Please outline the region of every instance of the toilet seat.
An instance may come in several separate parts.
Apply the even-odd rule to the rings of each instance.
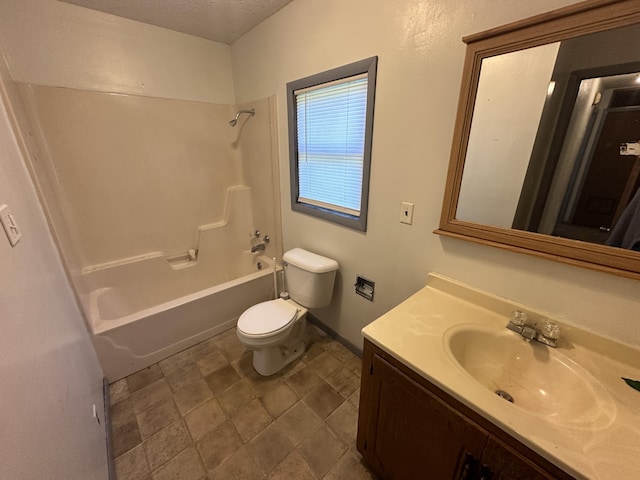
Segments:
[[[251,338],[258,338],[272,336],[284,330],[298,318],[299,309],[284,300],[279,298],[274,300],[266,301],[253,306],[246,310],[239,318],[237,324],[237,329],[245,336]]]

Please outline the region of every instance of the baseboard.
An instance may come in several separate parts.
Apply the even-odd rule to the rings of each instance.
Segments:
[[[338,342],[353,353],[362,359],[362,349],[357,347],[338,334],[333,330],[327,326],[309,312],[307,315],[307,320],[314,325]]]
[[[107,378],[103,376],[103,391],[104,413],[104,426],[106,434],[106,446],[108,466],[108,476],[109,480],[116,480],[116,474],[112,448],[111,435],[111,431],[110,398],[110,393],[109,384]]]

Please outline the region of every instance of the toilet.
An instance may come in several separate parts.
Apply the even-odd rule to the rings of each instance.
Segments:
[[[238,319],[236,332],[240,342],[253,351],[253,366],[258,373],[264,376],[273,375],[303,354],[305,349],[304,334],[308,309],[326,306],[331,300],[336,272],[340,266],[336,261],[299,248],[295,248],[283,254],[283,259],[289,299],[280,298],[259,303],[246,310]]]

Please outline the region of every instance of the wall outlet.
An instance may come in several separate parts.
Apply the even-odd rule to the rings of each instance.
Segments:
[[[400,217],[400,222],[411,225],[412,224],[414,205],[413,203],[406,202],[402,202],[401,212]]]
[[[12,247],[16,245],[22,237],[22,233],[16,222],[15,218],[9,209],[8,205],[2,205],[0,208],[0,220],[10,243]]]

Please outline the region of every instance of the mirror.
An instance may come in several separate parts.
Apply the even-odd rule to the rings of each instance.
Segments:
[[[458,113],[440,226],[435,232],[640,279],[640,65],[640,14],[636,1],[626,0],[616,2],[591,0],[465,38],[467,48]]]

